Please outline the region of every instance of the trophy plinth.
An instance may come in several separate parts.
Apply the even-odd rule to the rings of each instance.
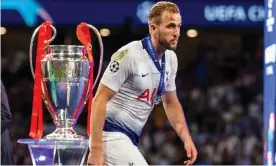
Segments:
[[[27,144],[30,152],[33,165],[84,165],[84,162],[87,155],[88,147],[88,140],[55,140],[41,139],[37,140],[31,139],[20,139],[19,138],[18,143]]]

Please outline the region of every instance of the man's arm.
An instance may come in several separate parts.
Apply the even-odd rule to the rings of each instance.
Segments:
[[[194,163],[197,157],[197,151],[195,146],[193,142],[189,131],[181,104],[179,102],[176,92],[175,78],[176,78],[178,64],[176,55],[172,51],[172,62],[171,66],[172,68],[172,72],[167,79],[166,91],[164,95],[162,97],[163,105],[167,116],[172,126],[179,136],[184,143],[184,147],[187,153],[188,160],[184,161],[184,165],[185,164],[189,165]]]
[[[92,109],[92,115],[90,123],[91,127],[90,144],[90,150],[91,148],[96,149],[102,149],[102,135],[105,117],[106,117],[106,105],[107,103],[116,93],[104,85],[102,84],[100,84],[98,88],[97,92],[93,100]]]
[[[131,56],[128,55],[128,49],[121,49],[112,55],[111,61],[105,71],[103,75],[99,86],[96,94],[93,100],[92,105],[91,124],[90,122],[91,128],[90,145],[93,149],[102,148],[102,135],[105,117],[106,117],[106,106],[108,101],[117,93],[124,82],[130,74],[132,70],[132,65],[133,60]]]
[[[92,103],[92,107],[91,122],[90,121],[91,128],[91,132],[89,145],[90,151],[87,161],[88,164],[96,165],[100,165],[104,164],[103,152],[102,145],[103,147],[102,140],[102,136],[105,118],[106,118],[106,106],[108,102],[118,91],[130,74],[132,74],[133,68],[133,58],[128,53],[128,49],[123,48],[118,51],[112,55],[111,61],[105,71],[100,82],[97,92],[94,98]]]
[[[165,111],[168,118],[172,126],[179,136],[183,142],[186,140],[191,139],[190,133],[185,119],[184,112],[176,94],[176,91],[168,91],[162,96],[162,100]]]
[[[189,165],[194,163],[197,157],[197,151],[195,146],[190,135],[188,127],[185,118],[183,110],[181,104],[180,104],[176,94],[176,91],[167,91],[162,97],[163,105],[168,118],[172,126],[175,130],[181,139],[184,143],[184,147],[187,153],[188,160],[184,161],[184,164]]]
[[[1,83],[1,134],[7,129],[11,127],[12,125],[12,117],[9,106],[8,99],[5,88],[2,82]]]

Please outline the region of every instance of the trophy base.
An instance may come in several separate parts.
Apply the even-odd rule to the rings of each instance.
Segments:
[[[49,140],[87,140],[85,136],[80,135],[76,135],[78,134],[71,128],[57,128],[55,131],[50,134],[49,134],[43,137],[46,139]]]

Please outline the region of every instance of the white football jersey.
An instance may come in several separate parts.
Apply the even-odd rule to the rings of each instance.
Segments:
[[[124,46],[112,55],[111,61],[106,69],[100,82],[115,92],[117,94],[107,103],[106,118],[104,126],[104,131],[112,131],[121,132],[127,135],[132,141],[137,147],[142,129],[146,122],[148,117],[152,110],[154,105],[152,101],[157,92],[160,80],[160,76],[161,74],[156,67],[147,51],[143,47],[141,41],[134,41]],[[176,54],[172,50],[167,50],[165,53],[166,64],[165,62],[165,91],[175,91],[176,89],[175,80],[178,66]]]

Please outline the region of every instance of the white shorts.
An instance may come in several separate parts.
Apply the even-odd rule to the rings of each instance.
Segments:
[[[105,132],[104,130],[103,135],[103,149],[105,164],[108,165],[148,165],[146,161],[142,155],[139,150],[125,134],[118,132]]]

